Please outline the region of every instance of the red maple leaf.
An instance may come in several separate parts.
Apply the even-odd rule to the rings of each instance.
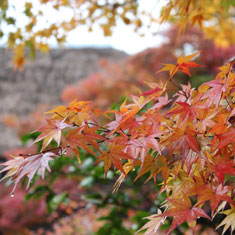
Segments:
[[[204,204],[206,201],[210,201],[210,205],[213,213],[221,201],[226,201],[232,203],[230,204],[234,204],[234,203],[230,197],[229,198],[228,193],[231,189],[232,188],[228,186],[224,186],[221,184],[216,187],[215,186],[211,186],[211,184],[206,184],[208,185],[203,185],[198,191],[198,201],[196,205]]]
[[[168,216],[173,217],[173,221],[169,230],[167,234],[170,234],[177,226],[181,224],[185,221],[190,225],[198,218],[196,217],[203,217],[208,219],[211,220],[211,218],[206,214],[204,210],[198,207],[193,206],[192,208],[191,203],[191,202],[189,198],[187,196],[183,196],[183,198],[179,198],[175,199],[171,198],[167,198],[169,209],[163,213],[157,216],[162,217]]]

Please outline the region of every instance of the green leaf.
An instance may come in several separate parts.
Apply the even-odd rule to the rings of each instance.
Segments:
[[[224,180],[225,184],[228,183],[230,184],[228,185],[235,186],[235,176],[231,175],[230,175],[226,173]]]
[[[47,207],[48,213],[51,213],[57,209],[61,203],[65,201],[67,202],[68,197],[68,193],[66,192],[64,192],[62,193],[55,196],[54,197],[54,192],[53,194],[49,194],[46,200],[47,202]]]
[[[234,8],[235,5],[235,1],[233,0],[224,0],[221,2],[221,6],[225,7],[225,8],[227,12],[232,5]]]
[[[21,142],[24,144],[22,145],[26,145],[29,140],[35,140],[40,134],[40,132],[35,132],[31,133],[28,133],[24,135],[21,137]]]
[[[33,198],[38,199],[42,197],[46,192],[48,192],[52,193],[52,189],[49,186],[45,185],[40,185],[38,186],[31,192],[27,194],[25,198],[26,200],[27,201]]]
[[[14,25],[16,20],[14,18],[10,17],[6,18],[6,21],[8,25]]]
[[[89,188],[92,187],[94,180],[95,179],[91,176],[89,176],[85,178],[80,182],[80,186],[83,187]]]

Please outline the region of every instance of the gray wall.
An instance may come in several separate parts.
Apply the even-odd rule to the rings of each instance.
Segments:
[[[126,53],[109,48],[103,49],[95,49],[89,48],[77,49],[51,50],[48,55],[38,53],[35,60],[29,60],[28,59],[23,71],[15,71],[13,65],[11,52],[0,47],[0,132],[0,153],[10,148],[20,146],[20,143],[15,132],[4,126],[1,122],[2,116],[7,113],[15,113],[21,117],[34,110],[42,103],[53,105],[60,104],[60,97],[61,92],[66,85],[72,84],[94,72],[101,70],[98,63],[99,59],[104,58],[113,61],[121,60],[126,57]]]

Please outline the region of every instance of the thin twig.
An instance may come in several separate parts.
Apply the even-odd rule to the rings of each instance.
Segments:
[[[181,91],[183,92],[183,94],[187,100],[189,98],[184,90],[179,86],[171,79],[169,81],[176,87]]]
[[[30,154],[19,154],[19,156],[31,156],[43,154],[45,153],[59,149],[61,149],[59,150],[63,149],[63,147],[62,146],[58,146],[60,147],[57,147],[45,150],[38,153]],[[71,146],[67,145],[69,146],[65,146],[64,148],[70,148],[69,147]]]

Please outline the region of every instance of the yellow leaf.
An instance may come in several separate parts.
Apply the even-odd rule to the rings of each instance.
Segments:
[[[224,211],[223,212],[226,216],[224,220],[218,225],[216,229],[217,229],[222,226],[225,225],[222,233],[223,235],[226,232],[229,227],[231,227],[231,235],[235,229],[235,207],[233,206],[231,206],[231,209]]]
[[[170,64],[163,64],[165,65],[162,69],[157,72],[158,73],[164,71],[169,71],[171,77],[173,77],[173,76],[175,73],[176,65]]]
[[[187,62],[197,55],[200,54],[200,51],[199,51],[195,53],[187,56],[185,57],[184,58],[182,53],[181,55],[177,60],[177,64],[181,64],[185,62]]]

